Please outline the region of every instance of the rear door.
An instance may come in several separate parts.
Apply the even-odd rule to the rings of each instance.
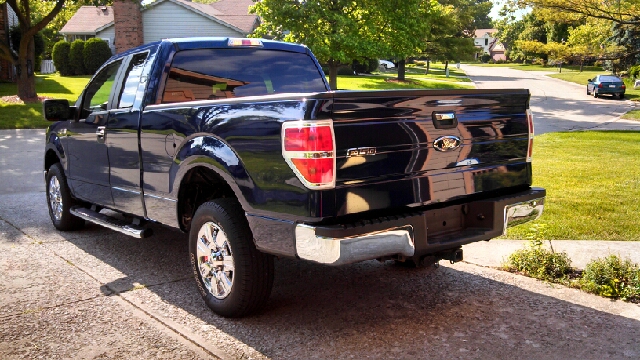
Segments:
[[[499,191],[508,192],[509,188],[528,187],[531,183],[531,168],[527,158],[529,141],[527,115],[529,92],[525,90],[463,90],[447,91],[414,90],[410,91],[335,92],[333,111],[337,158],[336,204],[343,204],[337,216],[371,210],[418,206],[452,200],[464,196]]]

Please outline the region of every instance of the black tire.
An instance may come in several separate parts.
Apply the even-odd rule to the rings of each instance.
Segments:
[[[598,98],[598,95],[595,89],[593,91],[593,96],[594,98]]]
[[[70,213],[70,208],[76,204],[76,200],[72,196],[67,184],[63,169],[59,162],[51,166],[48,171],[46,177],[46,198],[50,217],[55,228],[61,231],[68,231],[81,229],[86,224],[84,220],[75,216]]]
[[[620,94],[619,96],[619,100],[620,98],[621,100],[625,98],[625,94]]]
[[[586,92],[587,95],[591,95],[590,90],[589,92],[588,86]]]
[[[272,256],[258,251],[253,241],[253,237],[243,210],[235,199],[217,199],[201,205],[197,210],[192,221],[189,236],[189,253],[191,266],[197,282],[197,287],[207,306],[216,313],[225,317],[241,317],[257,311],[265,305],[271,292],[274,278],[274,264]],[[211,237],[210,241],[201,241],[200,232],[203,238]],[[218,254],[214,256],[201,256],[205,253]],[[226,280],[213,283],[218,277]],[[224,237],[218,238],[221,231]],[[206,233],[209,228],[211,236]],[[225,237],[227,241],[219,241]],[[217,275],[213,277],[214,269]],[[233,271],[226,271],[233,267]],[[227,281],[232,281],[230,286]]]

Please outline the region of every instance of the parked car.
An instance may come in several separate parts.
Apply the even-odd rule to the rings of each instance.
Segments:
[[[209,307],[222,316],[239,317],[256,310],[266,303],[274,280],[274,257],[289,257],[335,266],[373,259],[425,266],[444,258],[452,262],[462,261],[462,245],[501,236],[508,227],[538,218],[543,210],[546,190],[532,187],[533,116],[529,108],[530,92],[525,89],[396,90],[380,91],[331,91],[319,64],[306,46],[260,39],[184,38],[151,43],[114,56],[101,67],[73,106],[66,100],[44,100],[45,119],[56,122],[47,129],[43,166],[49,214],[55,228],[64,231],[82,228],[86,220],[137,238],[152,236],[151,223],[176,228],[188,234],[189,260],[198,290]],[[100,209],[110,209],[123,215],[119,217]]]
[[[587,95],[593,95],[595,99],[599,96],[604,94],[611,95],[620,99],[624,98],[626,87],[622,79],[614,75],[598,75],[594,78],[588,80],[587,89]]]
[[[386,69],[388,69],[395,68],[395,64],[390,61],[384,60],[379,60],[379,64]]]

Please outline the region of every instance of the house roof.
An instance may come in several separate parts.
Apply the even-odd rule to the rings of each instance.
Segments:
[[[96,32],[113,24],[114,20],[113,11],[111,6],[81,6],[78,10],[59,32],[65,34],[80,34],[95,35]]]
[[[493,35],[496,31],[497,33],[497,29],[479,29],[475,30],[475,38],[479,38],[484,37],[486,34]]]
[[[187,0],[156,0],[141,11],[147,11],[154,6],[166,1],[170,1],[182,6],[222,24],[248,34],[253,31],[258,18],[256,15],[248,13],[248,7],[254,4],[253,0],[223,0],[210,4],[195,3]],[[90,6],[82,6],[63,27],[60,32],[63,34],[94,34],[99,31],[114,24],[113,9],[109,6],[102,6],[98,7]]]

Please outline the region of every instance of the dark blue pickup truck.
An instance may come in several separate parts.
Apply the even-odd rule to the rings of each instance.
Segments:
[[[258,39],[195,38],[162,40],[115,56],[102,66],[72,107],[66,100],[46,100],[43,106],[46,119],[56,122],[47,130],[44,160],[47,201],[54,226],[63,231],[77,229],[89,221],[138,238],[152,235],[148,225],[157,222],[189,233],[190,260],[199,290],[208,306],[221,316],[238,317],[259,309],[268,299],[274,278],[273,256],[297,258],[333,266],[374,259],[418,266],[444,259],[454,262],[462,259],[461,245],[500,236],[511,225],[523,223],[541,216],[546,190],[532,187],[533,118],[529,109],[529,90],[456,90],[330,91],[321,67],[306,46]]]

